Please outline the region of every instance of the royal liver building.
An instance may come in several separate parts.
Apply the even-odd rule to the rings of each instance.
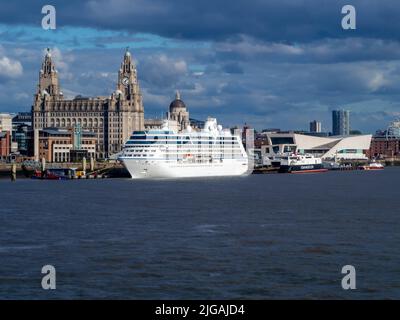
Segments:
[[[72,100],[64,99],[63,94],[60,89],[57,70],[51,56],[50,49],[45,56],[39,76],[39,83],[32,110],[35,146],[35,157],[38,158],[39,130],[47,127],[68,128],[80,127],[96,133],[98,140],[96,154],[97,158],[106,158],[111,155],[119,152],[134,130],[144,130],[144,111],[142,97],[137,77],[137,71],[129,51],[127,50],[119,71],[117,89],[109,97],[84,98],[79,96]]]

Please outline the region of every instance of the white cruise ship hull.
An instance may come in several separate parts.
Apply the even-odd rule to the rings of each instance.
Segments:
[[[236,176],[245,175],[248,171],[248,160],[228,159],[224,159],[223,162],[203,163],[179,163],[176,161],[155,161],[151,160],[147,161],[143,160],[127,159],[121,159],[133,179],[146,179],[169,178],[173,179],[178,178],[205,177],[232,176]]]

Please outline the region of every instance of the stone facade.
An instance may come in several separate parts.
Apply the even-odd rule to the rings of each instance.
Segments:
[[[0,132],[3,131],[8,132],[12,132],[12,117],[10,114],[4,113],[0,113]]]
[[[168,129],[178,132],[184,130],[190,125],[192,125],[189,118],[189,113],[185,104],[181,99],[179,91],[177,91],[175,98],[170,104],[168,112],[166,114],[166,119],[145,119],[145,130],[157,129],[161,129],[164,127],[168,127]]]
[[[144,125],[145,129],[145,130],[160,129],[162,128],[164,119],[145,119]]]
[[[38,88],[34,98],[34,103],[32,107],[32,123],[34,131],[34,149],[35,158],[39,160],[39,142],[38,137],[40,129],[51,127],[70,129],[79,123],[83,129],[88,129],[96,134],[97,143],[96,158],[106,158],[113,154],[120,152],[125,142],[134,130],[144,130],[144,110],[142,97],[137,77],[137,71],[129,51],[127,49],[119,71],[117,89],[108,97],[83,98],[79,96],[71,100],[65,99],[60,89],[57,71],[49,50],[46,54],[40,71]]]
[[[190,125],[189,113],[185,104],[181,99],[181,97],[179,91],[177,91],[176,94],[175,100],[172,101],[169,107],[169,111],[167,114],[167,119],[172,120],[177,122],[178,126],[178,130],[183,130]]]

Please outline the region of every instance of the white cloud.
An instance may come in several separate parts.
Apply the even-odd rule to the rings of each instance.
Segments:
[[[156,86],[165,88],[170,87],[174,87],[178,81],[188,73],[188,67],[186,61],[182,59],[176,59],[168,57],[164,53],[159,55],[153,55],[146,58],[140,65],[140,72],[139,77],[151,84]]]
[[[76,58],[71,54],[68,53],[64,55],[58,47],[55,47],[51,49],[51,55],[56,67],[56,70],[60,72],[60,78],[65,80],[71,80],[74,78],[73,73],[69,72],[69,64],[73,62]],[[43,51],[45,55],[46,49]]]
[[[389,84],[389,81],[385,79],[385,76],[380,72],[376,72],[371,78],[369,81],[368,85],[370,89],[374,92],[378,90],[388,84]]]
[[[216,44],[216,50],[222,52],[234,52],[242,55],[249,56],[260,54],[277,54],[296,55],[300,55],[304,53],[304,48],[299,46],[281,43],[262,42],[251,37],[242,35],[241,37],[241,41],[237,42],[225,42]]]
[[[10,78],[12,79],[17,78],[23,74],[23,68],[21,63],[17,60],[13,60],[9,58],[6,56],[0,56],[0,75],[1,77]]]
[[[146,88],[142,88],[142,92],[144,99],[145,103],[147,103],[159,105],[164,106],[168,106],[170,98],[164,95],[160,94],[156,94],[151,92]],[[161,109],[160,108],[161,112],[166,111],[166,110]]]

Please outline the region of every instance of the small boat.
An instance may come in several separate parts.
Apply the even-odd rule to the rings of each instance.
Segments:
[[[370,163],[371,164],[360,166],[359,169],[362,170],[368,171],[377,170],[383,170],[384,168],[384,166],[380,163],[378,163],[374,161]]]
[[[279,173],[313,173],[326,172],[329,170],[323,166],[321,158],[316,157],[311,154],[289,154],[281,158]]]
[[[64,168],[58,168],[56,169],[48,169],[43,172],[39,170],[35,170],[35,171],[31,177],[33,179],[55,180],[68,180],[76,178],[76,169]]]

